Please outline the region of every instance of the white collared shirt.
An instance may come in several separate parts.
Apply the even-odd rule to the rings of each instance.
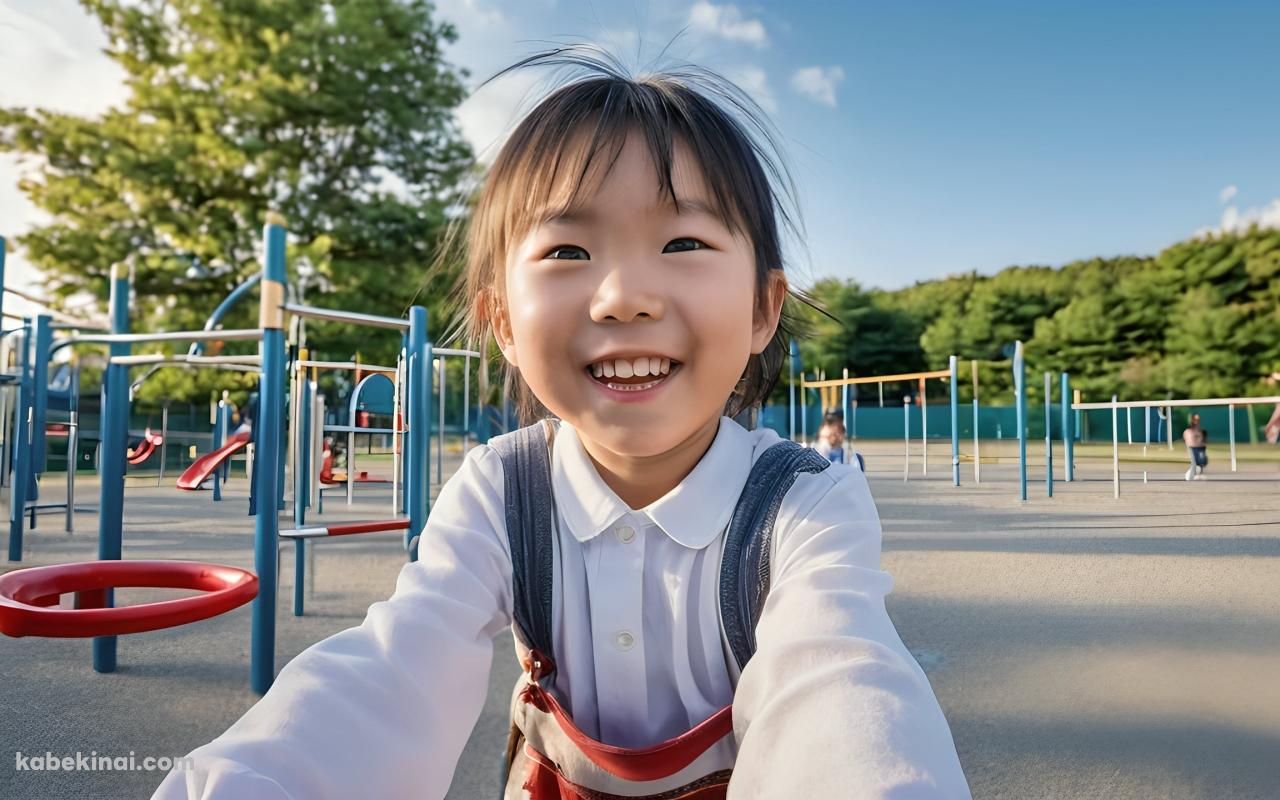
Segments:
[[[902,644],[883,606],[893,580],[879,568],[881,525],[863,473],[842,463],[798,476],[776,516],[770,592],[756,631],[757,651],[740,678],[722,649],[716,600],[723,535],[754,460],[780,438],[770,429],[748,431],[724,416],[712,445],[690,474],[668,494],[641,510],[632,510],[603,482],[573,429],[562,422],[554,443],[552,476],[559,522],[553,630],[557,695],[586,734],[621,747],[647,747],[683,732],[730,703],[739,753],[728,798],[968,798],[969,793],[947,724],[925,675]],[[442,489],[421,539],[419,560],[402,568],[393,597],[371,607],[364,623],[313,645],[284,667],[270,692],[219,738],[193,752],[194,770],[170,775],[154,796],[254,800],[341,798],[443,798],[488,691],[493,638],[511,624],[512,594],[501,460],[489,446],[478,446]]]

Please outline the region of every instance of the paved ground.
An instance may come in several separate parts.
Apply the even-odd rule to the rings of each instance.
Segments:
[[[884,567],[896,577],[888,608],[904,640],[925,667],[949,719],[963,764],[977,798],[1280,798],[1280,605],[1275,574],[1280,550],[1280,460],[1250,459],[1234,477],[1220,468],[1209,482],[1184,482],[1178,463],[1145,465],[1125,462],[1122,498],[1112,499],[1109,459],[1080,464],[1079,480],[1044,498],[1043,472],[1033,472],[1030,501],[1016,500],[1015,472],[1006,464],[983,464],[983,485],[971,486],[971,465],[963,466],[965,487],[950,487],[946,447],[931,448],[930,476],[903,483],[901,444],[862,444],[885,526]],[[0,639],[0,798],[145,798],[163,776],[157,772],[20,772],[14,754],[180,755],[217,735],[255,701],[247,686],[249,611],[247,606],[215,620],[121,639],[119,672],[105,676],[91,672],[89,641]],[[224,503],[143,484],[129,488],[125,558],[188,558],[251,566],[252,529],[242,483],[234,481]],[[280,665],[320,638],[360,622],[368,605],[388,596],[402,561],[395,533],[322,544],[306,617],[288,615],[291,558],[282,573],[278,657]],[[497,797],[496,767],[515,668],[509,633],[497,641],[490,698],[456,773],[450,799]],[[61,517],[49,514],[30,537],[22,567],[92,558],[96,553],[94,516],[83,513],[75,536],[61,532]],[[386,494],[352,509],[328,503],[330,519],[384,516]],[[80,502],[95,503],[96,488],[88,478],[77,485]],[[52,475],[46,500],[60,498],[62,480]],[[140,591],[120,594],[127,603],[153,596]]]

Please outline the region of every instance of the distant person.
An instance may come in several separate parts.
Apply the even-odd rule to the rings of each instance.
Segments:
[[[1188,449],[1191,461],[1191,465],[1185,475],[1185,480],[1205,480],[1204,470],[1208,463],[1206,448],[1207,437],[1200,425],[1200,416],[1192,413],[1189,426],[1183,431],[1183,439]]]
[[[813,449],[833,463],[844,463],[844,442],[846,435],[846,429],[841,415],[834,412],[828,412],[825,417],[817,435]]]
[[[1264,427],[1265,437],[1268,442],[1274,444],[1280,442],[1280,404],[1277,404],[1269,420]],[[1265,382],[1269,385],[1274,388],[1280,380],[1280,372],[1275,372],[1267,378]]]

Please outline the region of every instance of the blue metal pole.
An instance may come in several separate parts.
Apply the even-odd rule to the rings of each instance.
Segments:
[[[279,495],[280,426],[284,417],[284,386],[285,354],[283,306],[286,280],[285,229],[269,222],[265,227],[265,254],[264,277],[261,282],[260,326],[263,330],[259,407],[254,427],[260,433],[255,455],[257,462],[254,472],[258,501],[255,519],[255,569],[260,583],[252,610],[251,687],[257,694],[265,694],[274,681],[279,522],[276,499]]]
[[[1073,433],[1071,424],[1072,418],[1071,411],[1073,400],[1070,388],[1069,375],[1065,370],[1061,375],[1061,432],[1064,444],[1064,454],[1065,462],[1064,471],[1066,483],[1074,481],[1073,446]]]
[[[129,368],[120,364],[109,364],[104,374],[103,402],[100,417],[101,440],[100,461],[99,544],[99,560],[119,560],[122,556],[122,523],[129,411]],[[130,280],[123,264],[113,266],[110,297],[111,333],[129,333]],[[117,639],[112,637],[96,637],[93,641],[93,661],[95,671],[102,673],[112,672],[116,669]],[[129,355],[131,347],[127,344],[111,344],[109,352],[111,357]],[[113,589],[106,589],[103,607],[109,608],[114,606]]]
[[[48,373],[49,351],[52,344],[52,320],[50,316],[41,314],[35,318],[35,324],[32,377],[33,385],[33,417],[31,437],[32,459],[31,479],[33,484],[32,496],[35,497],[34,484],[36,477],[44,472],[46,467],[46,429],[48,394]]]
[[[408,427],[408,462],[405,483],[410,524],[406,534],[406,547],[410,561],[417,559],[417,548],[412,545],[414,538],[421,534],[428,518],[430,485],[429,481],[430,429],[432,410],[432,346],[427,340],[428,315],[425,307],[415,306],[410,309],[409,322],[407,416]]]
[[[949,357],[950,377],[949,381],[951,422],[951,440],[953,485],[960,486],[960,470],[958,412],[958,371],[957,358],[954,354]]]
[[[1052,386],[1052,374],[1047,370],[1044,374],[1045,402],[1045,423],[1046,429],[1045,433],[1046,451],[1046,484],[1047,496],[1051,498],[1053,494],[1053,463],[1052,440],[1052,404],[1051,400]]]
[[[305,512],[309,499],[311,432],[311,406],[310,385],[304,368],[299,382],[299,418],[297,432],[297,455],[294,506],[294,521],[296,529],[305,525]],[[298,537],[294,542],[295,567],[293,605],[294,616],[303,616],[306,554],[307,541]]]
[[[225,405],[224,401],[219,400],[216,408],[212,442],[212,452],[217,450],[224,444],[226,433],[224,426],[223,411]],[[213,470],[213,501],[221,501],[221,475],[222,469],[220,465]]]
[[[410,341],[409,332],[405,331],[402,335],[402,350],[404,359],[403,380],[405,385],[401,387],[401,419],[398,424],[402,426],[402,433],[399,440],[400,454],[401,495],[399,500],[402,515],[408,516],[409,510],[409,491],[408,487],[409,465],[409,452],[407,434],[407,428],[403,427],[408,417],[408,394],[410,390],[408,371],[408,360],[410,353]],[[482,401],[479,416],[487,418],[483,411],[485,407]],[[482,358],[481,369],[487,370],[487,365]]]
[[[29,410],[31,402],[30,359],[32,340],[32,322],[28,317],[24,321],[19,358],[20,375],[14,429],[14,469],[10,497],[10,523],[8,549],[8,559],[14,562],[21,561],[22,556],[25,515],[29,485],[28,474],[30,470],[30,437]]]
[[[251,276],[232,291],[227,296],[213,312],[207,320],[204,326],[204,330],[213,330],[229,310],[252,291],[259,283],[263,274],[259,272]],[[204,342],[194,342],[190,347],[188,352],[192,355],[199,355],[204,353]]]
[[[220,411],[222,418],[222,435],[224,444],[230,433],[231,416],[230,405],[225,398],[219,402]],[[229,481],[231,465],[231,461],[229,457],[218,469],[221,477],[221,481],[224,485]]]
[[[1026,425],[1027,419],[1024,350],[1022,341],[1018,341],[1015,345],[1014,370],[1016,401],[1016,417],[1018,429],[1019,459],[1020,499],[1024,501],[1027,499],[1027,465],[1026,456],[1027,434]]]

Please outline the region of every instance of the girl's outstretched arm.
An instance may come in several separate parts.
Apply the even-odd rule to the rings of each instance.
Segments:
[[[819,474],[801,474],[785,498],[776,522],[771,588],[757,629],[757,650],[742,675],[735,693],[732,716],[740,748],[728,795],[731,800],[757,798],[970,798],[947,722],[926,677],[902,643],[885,610],[884,597],[892,588],[892,577],[880,570],[881,526],[864,474],[850,466],[834,465]]]
[[[403,566],[392,598],[372,605],[363,623],[311,646],[286,665],[267,694],[219,738],[193,751],[194,769],[168,775],[154,796],[163,800],[226,798],[230,800],[321,800],[325,798],[444,798],[458,759],[486,699],[494,636],[511,621],[511,568],[504,517],[501,460],[488,446],[473,448],[460,469],[442,489],[420,541],[420,560]]]

